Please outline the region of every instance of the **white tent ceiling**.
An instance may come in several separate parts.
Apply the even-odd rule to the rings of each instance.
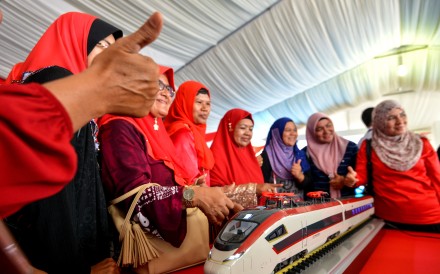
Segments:
[[[440,88],[438,78],[440,74],[440,1],[432,0],[215,0],[160,1],[148,0],[118,1],[78,0],[7,0],[0,2],[4,15],[3,23],[0,27],[0,77],[6,77],[12,65],[25,59],[33,45],[51,22],[62,13],[69,11],[82,11],[93,14],[121,28],[126,35],[136,30],[153,11],[160,11],[164,16],[165,23],[160,38],[141,52],[153,57],[158,63],[173,67],[176,72],[176,85],[190,79],[198,80],[210,88],[212,95],[212,112],[208,124],[208,132],[214,132],[219,121],[227,110],[237,107],[253,112],[255,120],[255,132],[254,145],[260,145],[273,121],[282,116],[289,116],[301,126],[306,122],[309,115],[319,110],[332,115],[337,130],[345,136],[364,132],[365,128],[360,119],[362,110],[384,99],[397,99],[403,104],[409,114],[409,125],[412,130],[433,131],[435,139],[434,144],[440,144],[440,114],[436,109],[440,104]],[[401,45],[424,45],[422,49],[381,58],[374,58]],[[396,73],[399,62],[408,66],[409,74],[400,78]],[[394,92],[402,92],[396,95],[386,95]]]

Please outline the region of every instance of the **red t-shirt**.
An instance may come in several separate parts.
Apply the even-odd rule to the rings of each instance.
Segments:
[[[69,116],[62,105],[47,89],[37,84],[27,85],[0,85],[0,188],[0,218],[4,218],[12,214],[28,203],[53,195],[62,189],[73,177],[76,171],[77,163],[76,154],[70,143],[73,132],[72,124]]]
[[[423,144],[422,154],[419,160],[414,167],[406,171],[400,171],[394,170],[382,163],[373,149],[371,157],[373,168],[373,183],[375,195],[375,211],[377,216],[389,221],[408,224],[433,224],[440,223],[440,165],[436,153],[426,138],[422,138]],[[366,156],[366,142],[363,142],[357,156],[356,172],[359,180],[358,185],[367,183]]]

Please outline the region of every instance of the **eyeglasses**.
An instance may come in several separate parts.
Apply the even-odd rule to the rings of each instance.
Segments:
[[[159,81],[159,91],[163,91],[165,88],[169,93],[170,97],[173,98],[176,92],[174,90],[171,86],[167,85],[160,80]]]
[[[98,47],[105,49],[109,47],[110,45],[110,43],[104,40],[99,41],[96,45]]]

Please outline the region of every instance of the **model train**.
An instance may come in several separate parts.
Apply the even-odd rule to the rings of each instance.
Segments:
[[[306,203],[302,205],[297,204],[290,208],[284,208],[285,202],[279,203],[277,207],[263,206],[244,210],[235,215],[225,226],[216,239],[204,267],[204,273],[262,273],[266,274],[277,272],[340,234],[350,230],[374,215],[374,200],[370,195],[362,197],[351,197],[336,199],[328,199],[324,202]]]

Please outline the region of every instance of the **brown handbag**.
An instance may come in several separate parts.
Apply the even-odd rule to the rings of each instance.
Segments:
[[[187,233],[184,240],[179,248],[173,246],[164,240],[157,237],[143,230],[138,223],[131,220],[132,213],[143,191],[149,187],[159,185],[154,183],[150,183],[138,187],[111,201],[108,209],[110,214],[119,233],[119,239],[121,243],[121,251],[118,261],[118,265],[125,267],[130,266],[138,273],[164,273],[174,271],[202,263],[206,260],[209,252],[209,242],[208,221],[205,215],[197,208],[187,208]],[[137,193],[127,213],[125,213],[116,206],[116,204],[135,194]]]

